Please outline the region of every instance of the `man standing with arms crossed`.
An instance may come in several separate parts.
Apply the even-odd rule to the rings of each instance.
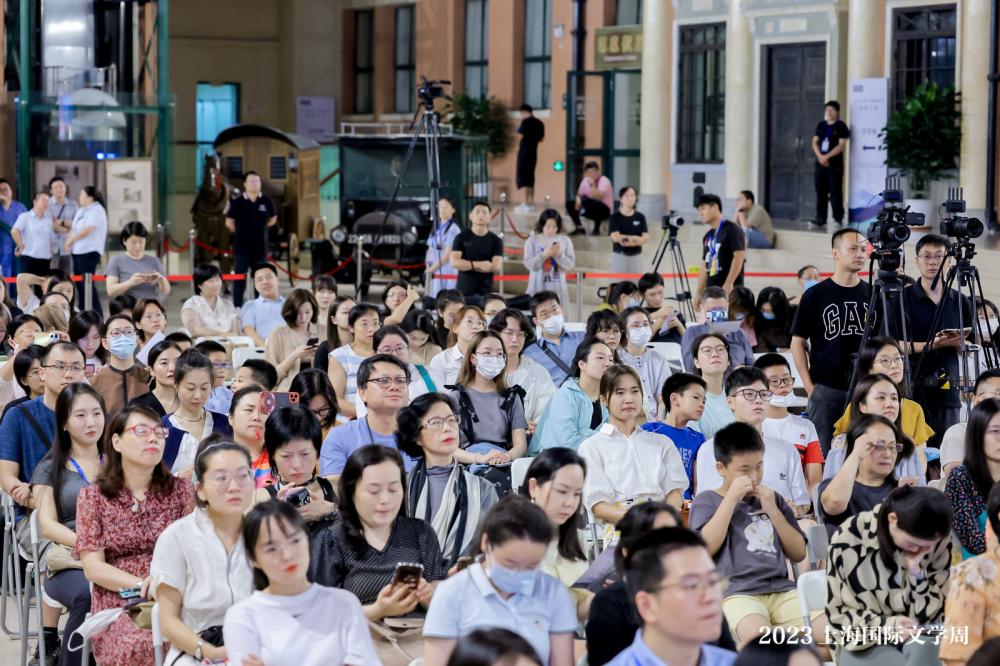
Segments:
[[[796,366],[809,396],[807,416],[816,428],[824,456],[829,452],[835,421],[844,413],[855,355],[859,350],[865,326],[867,306],[870,298],[870,287],[858,277],[866,264],[867,242],[863,235],[852,229],[840,229],[832,237],[832,253],[835,264],[835,274],[803,294],[793,323],[791,348]]]
[[[245,273],[253,266],[267,261],[268,247],[268,228],[277,223],[276,210],[272,201],[261,193],[261,178],[256,172],[248,171],[243,176],[243,193],[230,201],[225,216],[225,225],[233,233],[234,269],[235,273]],[[233,297],[235,307],[242,307],[246,280],[235,282]]]

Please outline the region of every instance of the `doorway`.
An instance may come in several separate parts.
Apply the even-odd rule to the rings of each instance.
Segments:
[[[774,219],[797,221],[815,218],[814,157],[810,143],[817,124],[822,119],[826,90],[826,45],[821,42],[767,46],[766,69],[766,114],[765,149],[766,206]]]
[[[196,162],[195,166],[196,182],[196,189],[201,187],[205,155],[212,155],[214,140],[222,130],[238,123],[239,99],[239,84],[231,83],[218,84],[198,83],[196,91]]]

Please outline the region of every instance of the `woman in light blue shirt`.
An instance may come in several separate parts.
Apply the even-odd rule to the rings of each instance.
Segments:
[[[73,224],[64,244],[64,250],[72,253],[73,275],[82,275],[95,272],[105,249],[108,226],[108,220],[102,197],[94,186],[86,186],[80,190],[79,199],[80,207],[74,217]],[[102,313],[96,281],[92,285],[92,310]],[[76,284],[77,292],[77,303],[85,304],[84,284],[82,280]]]
[[[510,630],[529,642],[545,665],[566,666],[574,665],[573,640],[577,626],[576,607],[566,587],[556,579],[539,571],[554,531],[544,511],[522,495],[509,495],[494,506],[485,518],[478,547],[479,557],[464,570],[439,584],[429,607],[423,629],[425,666],[445,666],[459,639],[477,629],[496,627]]]
[[[456,275],[455,270],[449,262],[450,253],[454,240],[462,230],[459,222],[455,220],[456,209],[448,198],[441,198],[438,203],[439,223],[427,239],[427,249],[425,260],[428,274]],[[458,278],[442,279],[432,277],[428,288],[427,295],[433,298],[443,289],[454,289]]]

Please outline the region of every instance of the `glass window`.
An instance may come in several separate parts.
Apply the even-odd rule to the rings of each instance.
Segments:
[[[414,32],[414,5],[397,7],[395,14],[395,46],[394,50],[395,80],[395,111],[403,113],[412,112],[414,107],[414,98],[416,94],[415,81]]]
[[[640,25],[642,22],[642,0],[617,0],[616,15],[616,25]]]
[[[679,115],[677,161],[688,163],[719,163],[723,162],[725,94],[725,23],[680,27],[679,94],[678,103]]]
[[[373,33],[373,10],[360,10],[355,12],[354,85],[354,112],[361,114],[371,113],[373,105],[373,88],[372,84],[373,72],[373,57],[372,53]]]
[[[464,82],[466,95],[476,98],[484,98],[488,96],[488,0],[466,0],[465,11],[465,70]]]
[[[923,83],[934,82],[940,86],[955,88],[956,34],[957,13],[954,6],[902,9],[894,13],[894,33],[893,108],[901,108],[909,96]]]
[[[524,90],[524,102],[537,109],[550,108],[551,70],[551,10],[551,0],[525,0],[525,27]]]

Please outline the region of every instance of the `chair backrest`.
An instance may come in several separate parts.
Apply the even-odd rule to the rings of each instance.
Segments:
[[[517,493],[520,487],[524,482],[528,469],[533,459],[530,457],[524,457],[513,460],[511,467],[512,492]]]
[[[232,363],[234,370],[240,368],[249,358],[255,358],[266,359],[266,351],[262,348],[258,348],[238,347],[233,349],[232,358]]]
[[[826,571],[810,571],[800,574],[797,581],[798,593],[802,615],[806,623],[810,623],[809,617],[813,611],[824,611],[827,603],[827,592]]]
[[[672,373],[683,372],[684,370],[682,347],[679,343],[669,342],[655,342],[649,344],[653,349],[665,358]]]
[[[158,602],[153,604],[151,612],[151,626],[152,638],[154,649],[154,662],[155,666],[163,666],[163,644],[164,640],[161,627],[160,618],[160,607]]]
[[[819,483],[812,488],[810,495],[816,522],[822,526],[823,523],[822,511],[820,505]]]
[[[586,322],[564,322],[564,330],[567,332],[581,332],[581,333],[586,331]]]
[[[809,526],[806,534],[807,542],[807,552],[809,561],[815,569],[820,562],[825,561],[828,555],[829,543],[829,537],[826,526],[820,524]]]

